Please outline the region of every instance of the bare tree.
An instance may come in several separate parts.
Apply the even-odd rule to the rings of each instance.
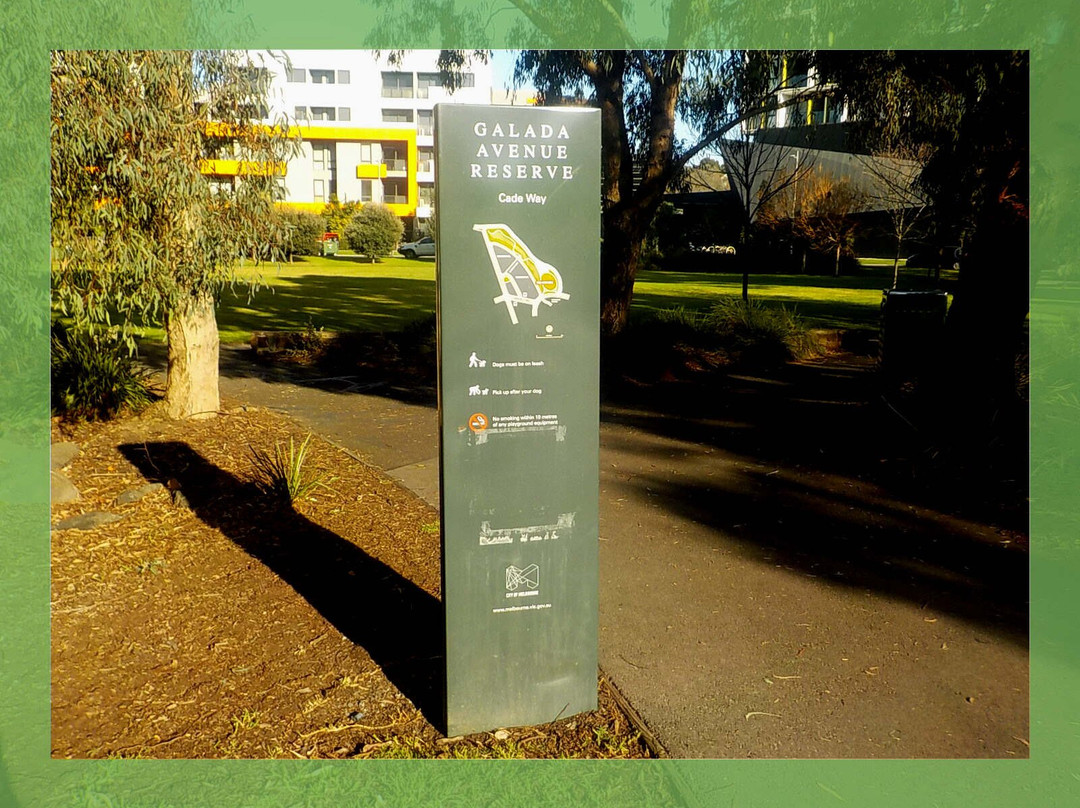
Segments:
[[[904,242],[925,219],[930,206],[928,198],[918,188],[918,180],[932,152],[929,143],[910,146],[900,145],[887,150],[878,151],[860,158],[864,168],[873,181],[868,194],[869,200],[888,214],[895,243],[892,289],[897,287],[899,264]]]
[[[758,218],[760,226],[776,229],[789,222],[794,234],[806,240],[814,250],[832,254],[834,259],[834,275],[838,277],[840,256],[850,251],[858,225],[853,215],[866,210],[868,195],[847,176],[837,178],[819,168],[803,179],[798,185],[791,184],[780,193],[773,196],[768,204],[759,209]],[[797,205],[795,198],[796,190],[798,194]]]
[[[739,261],[742,267],[742,300],[748,301],[749,270],[751,257],[748,248],[754,223],[760,210],[789,189],[793,187],[791,214],[793,218],[798,204],[798,183],[814,169],[815,153],[810,148],[762,143],[755,140],[752,133],[743,127],[733,136],[722,140],[719,145],[731,188],[739,194],[743,217],[740,229]]]

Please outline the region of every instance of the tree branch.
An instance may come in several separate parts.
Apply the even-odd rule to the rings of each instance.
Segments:
[[[508,0],[511,4],[527,17],[540,32],[555,42],[562,30],[555,25],[554,21],[550,19],[530,3],[523,0]]]
[[[760,115],[795,105],[804,100],[827,96],[831,91],[825,88],[816,87],[807,89],[794,95],[786,101],[779,103],[770,103],[754,109],[745,111],[732,118],[719,128],[709,133],[695,145],[677,158],[673,159],[673,165],[679,171],[696,155],[715,144],[718,140],[737,126]],[[775,98],[775,91],[769,96]]]
[[[605,11],[614,24],[618,33],[620,34],[624,45],[626,49],[630,49],[634,47],[635,41],[633,36],[627,27],[622,15],[618,10],[614,8],[608,0],[596,0],[597,5]]]

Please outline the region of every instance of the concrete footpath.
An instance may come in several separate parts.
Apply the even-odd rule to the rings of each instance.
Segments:
[[[866,481],[748,451],[745,443],[723,439],[748,427],[734,418],[682,424],[677,417],[611,406],[602,411],[600,488],[600,665],[673,758],[874,758],[1027,757],[1029,733],[1026,616],[999,605],[1005,591],[1012,606],[1026,606],[1026,553],[1007,532],[904,500]],[[305,426],[379,467],[433,504],[438,497],[437,418],[434,408],[399,401],[358,386],[350,378],[283,381],[273,370],[251,362],[247,349],[223,349],[221,387],[223,396],[288,414]],[[775,395],[776,380],[747,378],[742,393]]]

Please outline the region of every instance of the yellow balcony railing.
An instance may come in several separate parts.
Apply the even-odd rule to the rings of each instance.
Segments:
[[[263,176],[272,174],[284,176],[287,172],[287,164],[282,161],[260,161],[226,160],[217,159],[215,160],[201,160],[199,166],[201,174],[224,176],[241,176],[248,175]]]
[[[366,163],[362,164],[358,164],[356,168],[356,177],[362,179],[384,179],[387,175],[387,168],[385,164],[373,164]]]

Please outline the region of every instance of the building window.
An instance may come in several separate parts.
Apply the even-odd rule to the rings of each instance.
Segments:
[[[351,121],[351,108],[344,107],[342,108],[338,108],[337,112],[337,116],[338,120],[343,121]]]
[[[392,123],[411,123],[413,120],[413,111],[408,109],[382,109],[382,121]]]
[[[305,83],[307,71],[302,68],[287,68],[287,81],[291,83]]]
[[[413,74],[406,72],[382,72],[382,96],[394,98],[413,98]]]
[[[212,195],[227,195],[233,191],[233,177],[211,177],[209,181],[209,188]]]
[[[307,106],[297,106],[294,110],[294,115],[295,119],[300,120],[306,120],[308,116]]]
[[[797,102],[792,109],[792,117],[789,122],[789,126],[801,126],[810,123],[810,108],[808,100]]]
[[[383,202],[390,204],[406,204],[408,200],[405,182],[400,180],[388,180],[383,182]]]
[[[326,184],[324,180],[314,180],[313,187],[313,197],[315,202],[325,202],[326,198],[325,187],[326,189]]]
[[[336,120],[336,111],[334,107],[318,107],[312,106],[310,109],[311,119],[315,121],[332,121]]]
[[[395,147],[391,147],[383,146],[382,163],[386,165],[388,171],[407,171],[407,164],[404,152]]]
[[[429,185],[418,185],[418,204],[422,206],[432,206],[434,203],[434,187]]]
[[[808,81],[809,61],[804,57],[799,57],[785,61],[786,79],[784,86],[788,88],[803,88],[808,86]]]
[[[337,70],[337,84],[350,84],[350,70]]]
[[[460,87],[467,88],[475,87],[475,75],[472,73],[463,73],[460,77]]]
[[[267,118],[269,114],[269,110],[265,105],[259,104],[245,104],[240,106],[239,112],[244,119],[253,120],[263,120]]]
[[[324,170],[333,168],[331,149],[330,145],[313,145],[312,149],[313,157],[313,164],[316,169]]]
[[[430,147],[420,147],[418,150],[418,161],[417,170],[421,172],[432,172],[434,163],[433,160],[434,156],[433,151]]]
[[[417,98],[429,98],[429,89],[432,87],[441,87],[442,83],[439,73],[417,73]]]
[[[842,115],[843,107],[842,103],[831,97],[826,96],[821,99],[821,103],[825,106],[824,122],[829,124],[842,122]]]
[[[269,79],[269,71],[263,67],[249,66],[243,69],[245,81],[249,89],[253,92],[261,94],[263,88],[267,86]]]
[[[372,202],[372,180],[361,180],[360,184],[361,188],[360,193],[360,202]]]
[[[433,110],[417,110],[417,131],[419,135],[432,135],[434,130]]]
[[[371,164],[375,162],[373,155],[373,151],[372,144],[368,143],[362,143],[360,146],[361,155],[360,162],[363,164]]]
[[[334,84],[336,75],[335,70],[313,70],[315,69],[309,71],[311,76],[311,82],[314,84]]]

